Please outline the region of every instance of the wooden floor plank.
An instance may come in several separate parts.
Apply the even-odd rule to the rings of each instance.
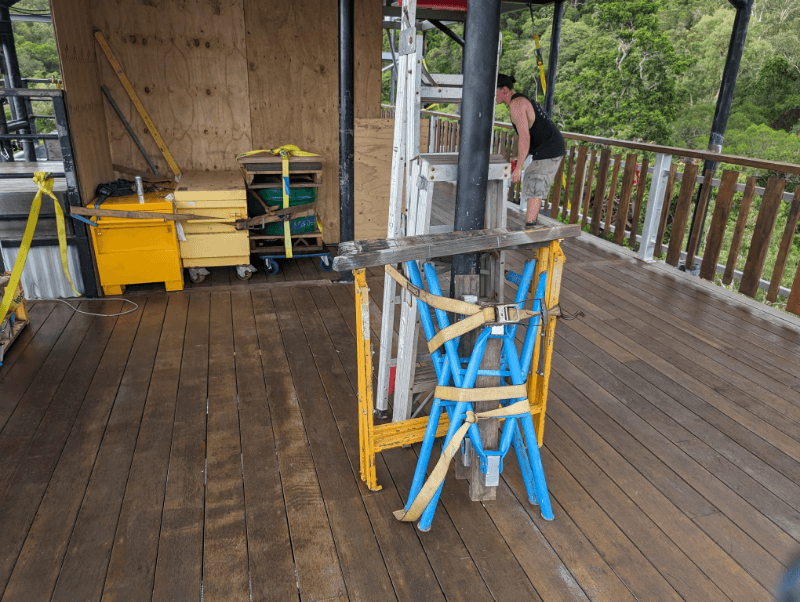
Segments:
[[[0,430],[4,427],[31,385],[48,386],[51,380],[60,380],[91,322],[91,318],[78,314],[64,306],[57,308],[53,311],[22,354],[19,361],[9,370],[0,390]],[[46,371],[51,368],[57,368],[58,372],[52,375],[46,375],[42,370]],[[78,338],[77,343],[72,337]]]
[[[252,599],[279,602],[299,599],[292,551],[272,419],[264,377],[264,367],[272,362],[272,350],[260,350],[255,311],[263,312],[260,299],[269,293],[253,291],[250,295],[232,294],[232,307],[241,448],[241,475],[243,479],[249,567]]]
[[[237,389],[237,372],[234,349],[232,296],[225,294],[213,294],[211,298],[207,425],[205,524],[203,543],[203,600],[216,601],[248,601],[250,597],[247,545],[247,529],[245,515]],[[232,294],[249,301],[249,291]]]
[[[34,455],[55,462],[75,416],[93,376],[115,323],[115,318],[105,318],[95,317],[85,332],[74,332],[75,341],[66,346],[68,352],[76,343],[81,345],[72,353],[66,352],[53,362],[53,353],[42,368],[51,377],[38,379],[28,389],[5,426],[0,432],[0,458],[4,458],[0,466],[0,499],[23,457]],[[117,312],[122,304],[118,302],[102,304],[103,311]],[[60,380],[58,373],[64,368],[58,364],[67,362],[69,366]],[[49,428],[60,429],[61,437],[51,432]],[[45,452],[44,446],[53,447]],[[57,400],[55,408],[51,402]]]
[[[343,576],[315,469],[287,357],[293,351],[281,341],[280,318],[271,295],[259,295],[254,306],[260,347],[269,354],[262,365],[267,386],[268,401],[272,418],[278,458],[281,468],[280,476],[284,495],[301,599],[326,600],[348,595]]]
[[[101,597],[130,467],[156,356],[167,300],[164,294],[149,299],[145,307],[126,369],[119,388],[81,505],[66,551],[52,601],[96,600]]]
[[[197,294],[190,296],[186,332],[176,405],[168,472],[154,582],[153,601],[198,600],[201,591],[204,508],[205,448],[208,369],[210,295]]]
[[[695,519],[719,513],[717,509],[664,464],[659,458],[649,452],[600,411],[588,400],[603,397],[599,387],[590,387],[586,379],[570,384],[568,378],[577,376],[574,370],[565,370],[563,378],[560,369],[552,376],[554,389],[557,385],[572,412],[557,407],[549,412],[552,418],[576,440],[585,452],[598,463],[659,526],[667,536],[730,596],[732,589],[755,599],[762,599],[780,574],[780,563],[746,535],[728,519],[718,530],[708,533],[697,527]],[[719,546],[719,541],[733,536],[743,542],[731,556]],[[753,575],[746,573],[740,565],[749,567]]]
[[[273,294],[279,325],[284,346],[291,351],[287,357],[304,422],[307,426],[307,435],[328,517],[349,596],[354,599],[365,599],[371,595],[384,600],[394,596],[385,563],[374,535],[370,536],[372,527],[359,490],[358,478],[350,464],[329,402],[322,377],[324,367],[318,367],[309,340],[324,334],[314,332],[325,327],[318,321],[311,325],[307,319],[316,309],[308,289],[294,288]],[[352,537],[355,531],[362,535],[357,542]]]
[[[174,415],[180,373],[189,298],[186,294],[170,294],[160,340],[125,492],[107,571],[102,599],[106,602],[144,599],[152,597],[153,583],[167,476]]]
[[[669,391],[678,386],[686,390],[689,394],[680,398],[681,403],[692,403],[693,411],[700,412],[705,416],[710,412],[714,415],[714,424],[719,424],[720,418],[727,428],[726,433],[737,442],[752,450],[757,450],[756,454],[762,469],[757,474],[757,478],[786,500],[797,500],[797,481],[786,478],[796,473],[798,466],[791,453],[796,444],[773,426],[755,417],[699,380],[689,377],[670,362],[659,355],[660,346],[654,351],[625,336],[608,321],[596,320],[587,316],[586,322],[591,324],[601,337],[612,339],[624,346],[631,352],[625,361],[633,370],[635,362],[643,362],[656,372],[648,377],[664,382],[662,390]],[[587,310],[591,311],[578,296],[567,290],[563,296]],[[790,451],[787,453],[780,448],[788,446]],[[771,471],[765,462],[774,467]]]
[[[319,315],[309,311],[303,315],[303,324],[321,378],[354,473],[359,470],[358,428],[356,421],[352,420],[353,401],[356,397],[357,375],[355,338],[330,292],[337,287],[309,289]],[[443,595],[415,530],[400,528],[392,512],[404,505],[382,458],[379,454],[376,458],[376,475],[382,490],[378,492],[366,491],[363,484],[358,484],[396,596],[400,600],[444,600]],[[302,299],[296,299],[297,306],[301,307]],[[354,310],[345,313],[354,315]],[[310,334],[319,332],[319,337]],[[323,331],[328,338],[323,338]]]
[[[49,599],[61,568],[62,561],[94,464],[119,385],[125,371],[130,352],[144,308],[140,307],[138,311],[118,318],[109,342],[64,447],[32,524],[19,536],[11,536],[8,531],[12,526],[15,531],[21,527],[11,515],[2,516],[3,525],[0,529],[0,540],[7,542],[17,540],[16,548],[20,554],[4,554],[0,560],[0,589],[5,589],[4,600],[26,600]]]
[[[798,542],[767,517],[777,517],[784,529],[794,530],[800,519],[796,512],[751,478],[738,467],[713,450],[706,442],[706,438],[717,436],[711,426],[690,413],[651,384],[568,327],[560,330],[558,354],[564,356],[579,370],[588,375],[606,391],[611,392],[619,401],[610,400],[602,406],[604,411],[666,463],[688,483],[780,561],[784,561],[793,553]],[[765,515],[754,509],[763,507]],[[593,401],[599,401],[599,395],[594,395]]]
[[[629,325],[625,328],[633,337],[640,338],[647,333],[646,342],[650,348],[686,374],[703,382],[738,405],[751,414],[773,425],[795,441],[800,435],[796,434],[800,412],[800,406],[791,402],[799,393],[789,388],[776,385],[788,398],[783,398],[762,387],[758,382],[766,379],[758,372],[756,376],[744,366],[738,365],[732,358],[716,355],[713,349],[696,342],[692,344],[690,336],[670,327],[670,323],[658,317],[659,309],[651,308],[652,313],[634,306],[620,311],[612,292],[604,289],[598,283],[598,279],[580,269],[567,276],[583,288],[583,296],[595,300],[598,306],[606,308],[609,313]]]
[[[2,383],[7,374],[18,360],[27,346],[52,312],[57,304],[54,302],[39,302],[35,304],[29,304],[28,309],[29,318],[30,322],[23,330],[11,346],[4,354],[3,359],[3,364],[0,368],[0,383]]]
[[[548,447],[561,463],[658,571],[683,598],[690,598],[701,590],[706,600],[727,600],[728,598],[659,527],[651,516],[641,508],[603,472],[592,457],[586,455],[553,418],[559,406],[554,395],[548,405]],[[572,510],[567,508],[571,515]]]

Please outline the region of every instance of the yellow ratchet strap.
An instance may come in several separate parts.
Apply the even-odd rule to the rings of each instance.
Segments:
[[[68,266],[66,236],[63,211],[57,199],[52,192],[53,180],[44,172],[36,172],[33,179],[39,189],[32,203],[20,248],[0,305],[0,321],[5,319],[18,286],[31,244],[34,232],[37,224],[42,202],[42,193],[46,194],[52,198],[54,202],[60,253],[63,270],[72,290],[76,296],[80,296],[69,275]]]
[[[478,413],[470,411],[466,412],[465,422],[456,432],[449,443],[443,451],[433,470],[417,496],[408,511],[398,510],[393,513],[398,520],[405,522],[413,522],[418,520],[444,479],[451,461],[466,435],[470,425],[480,420],[521,415],[530,412],[530,405],[527,399],[493,410]],[[497,389],[507,389],[501,394],[503,399],[514,398],[508,394],[518,387],[497,387]],[[521,397],[526,397],[526,393],[523,384]]]

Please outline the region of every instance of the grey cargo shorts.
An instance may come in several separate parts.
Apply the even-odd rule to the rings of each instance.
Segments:
[[[544,200],[548,197],[554,177],[561,163],[563,157],[558,157],[539,160],[532,160],[530,164],[525,168],[521,191],[521,198],[528,199],[535,198]]]

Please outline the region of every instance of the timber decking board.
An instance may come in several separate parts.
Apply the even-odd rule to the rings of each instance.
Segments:
[[[397,522],[390,513],[404,504],[419,448],[388,450],[375,458],[380,492],[370,492],[359,479],[353,289],[343,284],[320,286],[317,260],[290,261],[301,280],[272,289],[232,281],[230,271],[219,270],[225,289],[212,276],[210,286],[173,294],[136,292],[144,307],[127,317],[77,320],[69,309],[43,302],[38,328],[0,382],[10,417],[0,435],[6,486],[0,493],[0,596],[3,600],[66,599],[96,600],[193,599],[266,600],[696,600],[767,600],[800,542],[800,445],[795,427],[800,420],[800,379],[796,375],[800,328],[701,287],[585,239],[565,241],[566,262],[561,297],[565,310],[583,309],[585,317],[558,325],[542,457],[556,519],[548,523],[528,501],[515,457],[508,458],[495,502],[469,503],[466,482],[448,479],[431,533]],[[383,273],[378,267],[368,271],[373,349],[378,343]],[[433,221],[448,220],[447,187],[437,186],[442,192]],[[507,267],[518,271],[527,254],[510,251]],[[51,366],[58,382],[45,382]]]
[[[29,318],[30,322],[24,329],[4,355],[3,360],[3,365],[0,369],[0,383],[2,383],[11,368],[16,362],[21,354],[44,323],[50,314],[58,303],[50,302],[38,302],[34,304],[29,302],[28,309]]]

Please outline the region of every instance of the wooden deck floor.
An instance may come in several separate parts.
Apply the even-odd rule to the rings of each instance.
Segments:
[[[284,274],[315,286],[214,282],[179,293],[136,292],[139,311],[117,318],[92,318],[51,303],[35,303],[32,326],[10,352],[0,374],[0,593],[2,600],[279,600],[554,600],[768,600],[785,565],[800,548],[800,322],[655,266],[645,266],[611,248],[582,239],[567,242],[562,302],[566,311],[584,310],[585,318],[559,323],[542,457],[556,517],[547,523],[527,501],[516,461],[508,460],[496,502],[470,503],[464,482],[448,479],[431,532],[424,534],[392,517],[406,499],[416,460],[416,449],[389,450],[378,457],[379,493],[369,492],[358,479],[354,313],[351,287],[339,284],[321,285],[322,275],[310,260],[295,261]],[[373,331],[378,330],[382,277],[372,272]],[[102,304],[104,312],[122,308],[114,301]]]

